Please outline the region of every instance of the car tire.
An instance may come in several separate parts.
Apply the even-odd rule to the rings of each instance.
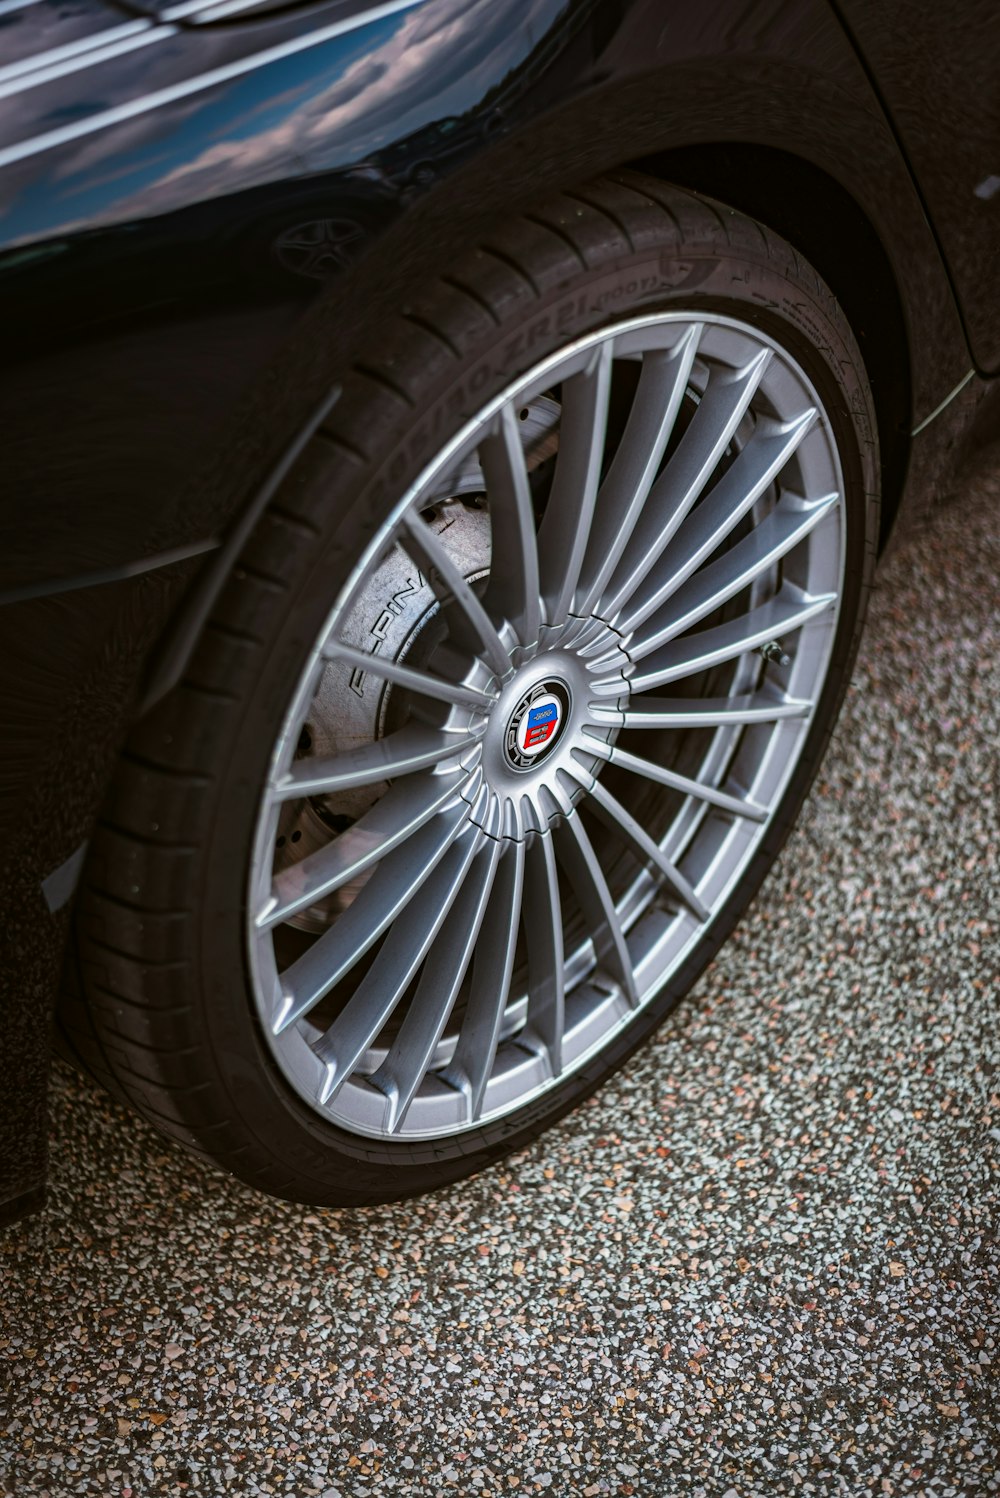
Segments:
[[[880,473],[871,393],[856,341],[835,297],[793,248],[757,222],[698,195],[625,172],[587,184],[507,223],[400,308],[390,335],[341,379],[341,395],[247,542],[177,689],[132,729],[92,843],[78,902],[60,1034],[81,1064],[164,1133],[257,1188],[295,1201],[347,1205],[395,1199],[454,1181],[525,1145],[600,1085],[673,1010],[744,913],[785,839],[822,757],[852,667],[872,578]],[[428,764],[371,789],[375,739]],[[604,443],[583,456],[590,412],[599,411]],[[421,698],[427,679],[443,680],[454,701]],[[414,826],[392,842],[388,803]],[[541,558],[534,592],[530,573],[533,523]],[[290,784],[337,787],[289,798]],[[291,847],[295,832],[311,847],[311,864]],[[354,854],[366,836],[379,856]]]

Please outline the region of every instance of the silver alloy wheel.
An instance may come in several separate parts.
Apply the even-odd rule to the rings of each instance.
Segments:
[[[248,937],[255,996],[265,1040],[286,1079],[323,1118],[355,1134],[406,1141],[453,1135],[533,1102],[605,1047],[670,978],[730,895],[766,832],[798,759],[828,671],[843,581],[844,511],[840,465],[828,418],[809,380],[790,355],[758,330],[728,317],[671,313],[628,319],[568,346],[504,390],[452,439],[387,517],[339,596],[298,683],[276,745],[257,827],[250,880]]]

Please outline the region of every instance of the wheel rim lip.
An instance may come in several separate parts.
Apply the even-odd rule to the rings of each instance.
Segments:
[[[248,954],[255,1006],[268,1050],[286,1080],[319,1118],[361,1138],[375,1139],[391,1148],[464,1135],[543,1099],[609,1047],[638,1020],[680,969],[716,919],[772,824],[813,723],[826,678],[840,619],[845,567],[844,486],[840,455],[824,402],[798,361],[775,337],[735,317],[703,311],[679,310],[622,319],[566,344],[507,385],[462,426],[423,469],[392,508],[338,592],[295,688],[271,757],[267,784],[272,784],[289,752],[288,739],[308,710],[324,660],[323,649],[402,520],[507,404],[524,403],[552,383],[552,378],[607,341],[635,338],[666,325],[702,325],[728,331],[762,348],[770,349],[816,409],[815,429],[823,431],[837,494],[837,569],[835,602],[823,617],[794,631],[801,637],[823,625],[819,659],[812,662],[812,704],[805,715],[774,724],[760,767],[770,775],[769,814],[761,824],[734,819],[698,882],[712,913],[706,922],[681,906],[667,922],[675,937],[668,961],[664,961],[665,930],[641,948],[634,967],[641,1001],[633,1009],[619,995],[608,994],[587,1011],[594,1038],[588,1040],[585,1025],[572,1032],[580,1041],[558,1076],[545,1075],[545,1061],[537,1056],[491,1076],[481,1113],[474,1119],[386,1133],[384,1096],[349,1077],[332,1108],[317,1102],[323,1068],[297,1026],[279,1037],[272,1035],[267,994],[271,976],[261,969],[261,935],[251,915],[261,896],[261,869],[270,870],[277,810],[264,793],[256,829],[250,875]],[[573,976],[585,969],[587,941],[567,955],[566,996],[584,997],[589,983]],[[713,809],[689,804],[690,825],[674,838],[679,847],[691,845]],[[806,663],[797,655],[785,692],[788,699],[800,695],[794,680]],[[781,773],[770,774],[780,748],[793,745]],[[664,840],[665,849],[678,828],[675,820]],[[631,885],[653,881],[645,870]],[[512,1009],[524,1006],[511,989]],[[493,1065],[499,1067],[503,1035]],[[566,1034],[572,1033],[567,1009]],[[746,652],[733,664],[743,666]],[[713,749],[722,734],[713,734]]]

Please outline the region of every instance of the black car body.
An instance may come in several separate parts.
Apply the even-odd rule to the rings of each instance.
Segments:
[[[2,311],[0,650],[0,968],[4,998],[0,1200],[15,1213],[42,1191],[49,1028],[75,881],[128,725],[175,681],[230,558],[327,390],[311,352],[320,342],[348,362],[430,269],[475,241],[489,223],[553,191],[627,165],[732,204],[778,231],[819,270],[843,305],[863,353],[876,402],[883,464],[885,531],[910,524],[968,445],[993,435],[1000,356],[1000,25],[986,0],[949,8],[908,0],[871,7],[858,0],[710,0],[696,7],[665,0],[323,0],[298,5],[243,0],[0,0],[0,307]]]

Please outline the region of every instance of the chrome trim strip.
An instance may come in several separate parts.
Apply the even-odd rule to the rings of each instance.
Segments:
[[[199,20],[204,17],[208,23],[219,17],[245,13],[248,19],[252,19],[255,11],[267,0],[202,0],[204,2],[191,9],[194,16]],[[265,11],[260,19],[272,18],[275,13]]]
[[[0,0],[0,16],[25,8],[34,4],[40,3],[40,0]]]
[[[162,13],[165,19],[174,19],[191,14],[200,23],[204,17],[204,22],[209,24],[218,17],[245,14],[248,20],[254,19],[261,6],[266,5],[267,0],[185,0],[182,4],[174,6]],[[281,11],[265,10],[258,18],[263,21],[280,17]]]
[[[0,150],[0,167],[67,143],[247,73],[360,28],[366,25],[423,4],[426,0],[386,0],[361,14],[332,23],[328,26],[145,96]],[[154,25],[147,36],[150,41],[179,34],[174,27]],[[62,71],[73,71],[92,62],[104,60],[103,56],[90,53]]]
[[[199,17],[203,15],[210,19],[224,9],[246,10],[249,18],[253,18],[254,11],[265,0],[227,0],[197,0],[180,0],[182,2],[171,6],[158,13],[163,21],[174,21],[189,16]],[[260,20],[271,20],[280,18],[282,12],[272,10],[260,16]]]
[[[81,66],[104,59],[84,56],[106,47],[113,56],[118,50],[130,50],[129,46],[121,49],[119,43],[140,33],[155,29],[151,20],[137,20],[94,33],[61,46],[34,55],[0,68],[0,83],[30,75],[19,87],[28,87],[71,70],[58,67],[60,63],[71,62],[79,56],[84,58]],[[0,97],[16,92],[18,88],[0,89]],[[45,75],[37,78],[33,76],[36,72]]]
[[[220,13],[246,8],[249,19],[253,17],[256,6],[252,0],[180,0],[177,4],[167,7],[159,13],[159,19],[167,23],[193,15],[205,15],[210,18]],[[422,3],[422,0],[395,0],[395,3],[373,4],[336,23],[346,30],[355,29],[371,20],[381,19],[384,15]],[[260,20],[278,20],[285,13],[280,10],[273,10],[260,15]]]
[[[976,370],[971,369],[956,386],[930,414],[913,429],[910,437],[915,437],[934,421],[947,407],[952,401],[973,378]]]

